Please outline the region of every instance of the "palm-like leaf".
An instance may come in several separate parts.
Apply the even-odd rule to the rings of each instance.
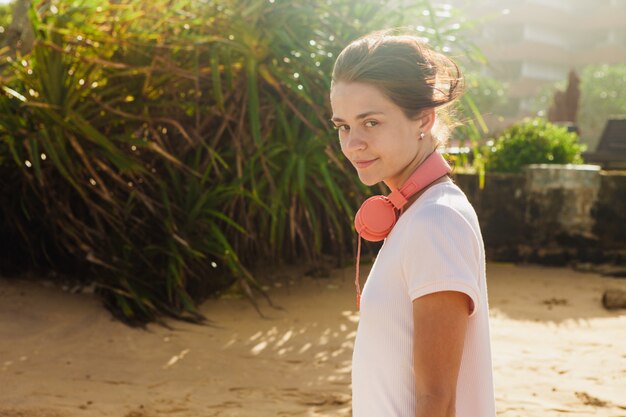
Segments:
[[[116,1],[84,0],[30,11],[36,41],[29,55],[6,61],[0,80],[4,93],[0,97],[0,167],[13,182],[1,192],[19,194],[19,200],[2,206],[6,236],[20,236],[21,245],[37,260],[57,264],[69,262],[95,276],[107,306],[128,322],[142,322],[165,314],[195,322],[202,319],[195,306],[203,292],[212,293],[237,280],[248,294],[260,289],[244,265],[251,265],[260,257],[271,260],[319,259],[321,254],[342,254],[352,247],[352,216],[356,204],[369,190],[359,185],[341,156],[334,133],[327,124],[329,77],[335,57],[343,46],[360,35],[384,27],[404,25],[430,6],[423,0],[410,9],[396,10],[374,1],[335,0],[327,2],[263,2],[255,0],[230,0],[199,2],[190,0]],[[441,28],[440,38],[450,34]]]

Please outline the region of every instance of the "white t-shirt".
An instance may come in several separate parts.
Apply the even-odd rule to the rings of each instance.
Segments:
[[[458,291],[467,294],[473,302],[473,309],[469,316],[456,393],[456,417],[494,417],[495,413],[484,248],[478,220],[473,208],[462,191],[452,181],[432,185],[402,214],[378,253],[362,292],[360,316],[353,355],[352,370],[352,401],[353,417],[415,417],[415,388],[413,358],[413,299],[439,291]]]

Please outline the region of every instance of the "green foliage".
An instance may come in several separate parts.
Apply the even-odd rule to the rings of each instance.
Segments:
[[[495,141],[488,157],[486,167],[487,171],[506,172],[521,172],[523,165],[544,163],[551,164],[583,163],[580,153],[585,149],[584,145],[579,144],[577,135],[560,126],[548,122],[543,119],[536,118],[534,119],[527,119],[506,129]]]
[[[0,239],[13,242],[4,259],[17,259],[29,253],[28,263],[59,268],[65,265],[95,280],[107,306],[126,322],[139,323],[166,315],[193,321],[203,320],[195,305],[202,297],[237,282],[250,297],[261,289],[246,267],[261,259],[273,262],[306,258],[315,261],[324,253],[340,256],[353,246],[351,215],[368,190],[360,185],[342,156],[334,133],[327,122],[329,78],[335,57],[346,43],[371,30],[400,25],[426,11],[436,14],[427,1],[415,2],[414,7],[395,10],[375,1],[334,0],[327,2],[262,2],[255,0],[198,1],[194,0],[121,0],[115,2],[80,0],[72,2],[44,3],[41,9],[30,11],[36,40],[31,53],[13,59],[5,54],[0,81],[0,172],[7,180],[0,188],[1,197],[15,196],[0,206]],[[453,25],[427,30],[437,48],[444,48],[459,28]],[[480,116],[475,106],[469,113]]]
[[[507,104],[507,88],[503,83],[493,78],[481,74],[477,72],[467,72],[465,75],[467,88],[472,96],[476,106],[480,109],[480,113],[484,115],[489,114],[502,115],[501,111]]]
[[[579,120],[581,135],[589,145],[591,149],[594,149],[601,134],[608,118],[617,116],[626,117],[626,65],[595,65],[585,67],[581,75],[581,102]]]
[[[12,15],[12,10],[13,6],[9,3],[0,4],[0,25],[3,29],[1,30],[0,37],[1,38],[8,28],[11,22]]]

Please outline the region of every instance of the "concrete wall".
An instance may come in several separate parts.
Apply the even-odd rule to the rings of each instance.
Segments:
[[[478,175],[456,174],[454,180],[464,191],[475,208],[480,221],[488,259],[500,261],[523,261],[562,265],[571,262],[626,262],[626,172],[602,172],[598,166],[582,165],[530,165],[523,174],[509,174],[487,173],[485,179],[485,187],[480,190]]]

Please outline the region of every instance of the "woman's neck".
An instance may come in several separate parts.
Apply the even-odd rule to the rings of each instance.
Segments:
[[[429,143],[425,143],[418,151],[410,162],[397,174],[393,177],[384,180],[385,184],[392,190],[401,188],[409,178],[419,167],[422,164],[431,156],[433,152],[437,152],[437,147],[430,139]]]

